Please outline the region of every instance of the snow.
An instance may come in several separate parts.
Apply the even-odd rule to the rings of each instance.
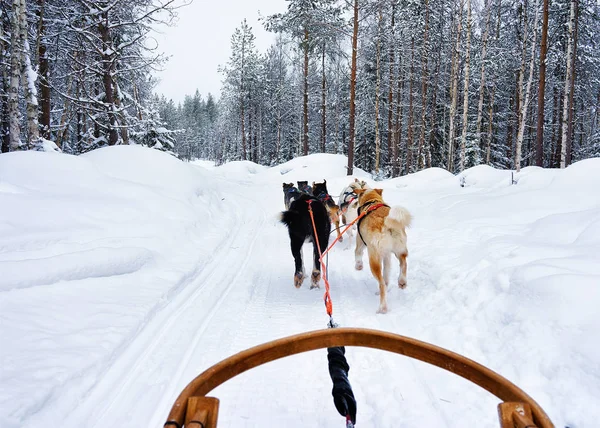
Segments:
[[[177,394],[194,376],[234,353],[273,339],[325,327],[327,320],[320,291],[293,287],[293,261],[285,228],[275,220],[283,205],[282,182],[326,180],[334,198],[349,183],[344,156],[315,154],[269,168],[246,162],[233,162],[220,166],[204,161],[185,163],[165,153],[137,146],[115,146],[77,157],[55,152],[19,152],[0,155],[0,283],[0,427],[7,428],[43,426],[161,426]],[[342,326],[374,328],[409,336],[458,352],[494,370],[518,385],[545,409],[556,426],[593,427],[600,416],[600,343],[597,332],[600,328],[600,159],[591,159],[558,171],[526,167],[511,180],[510,172],[479,166],[456,176],[438,168],[394,179],[375,182],[361,169],[354,176],[382,189],[386,203],[405,206],[415,218],[409,232],[408,288],[389,287],[389,314],[377,315],[376,283],[368,270],[354,271],[353,240],[346,239],[329,254],[329,271],[335,319]],[[478,387],[440,369],[390,353],[360,348],[347,348],[350,378],[358,404],[357,426],[397,427],[498,426],[495,406],[498,400]],[[325,350],[286,358],[249,371],[220,386],[211,394],[221,400],[219,427],[290,426],[344,426],[331,398]],[[303,247],[308,270],[311,247]]]

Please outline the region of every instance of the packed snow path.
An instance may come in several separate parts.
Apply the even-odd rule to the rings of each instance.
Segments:
[[[177,394],[193,377],[219,361],[239,351],[278,338],[325,327],[327,321],[322,290],[309,290],[309,279],[299,290],[293,287],[293,263],[286,230],[276,219],[283,206],[282,182],[327,179],[330,192],[335,198],[350,179],[344,175],[345,157],[313,154],[270,169],[242,162],[216,168],[184,164],[146,149],[123,147],[97,151],[80,158],[51,154],[12,157],[14,166],[0,170],[0,199],[14,204],[20,214],[3,222],[0,255],[0,330],[3,339],[0,405],[1,427],[64,426],[161,426]],[[395,180],[373,182],[360,170],[356,175],[383,189],[385,201],[404,205],[416,219],[409,232],[408,289],[389,287],[389,314],[377,315],[376,283],[368,270],[354,271],[354,237],[337,245],[328,259],[335,321],[344,326],[374,328],[413,337],[460,353],[495,370],[524,389],[545,408],[557,426],[591,427],[600,416],[596,400],[600,394],[599,347],[596,332],[599,326],[600,207],[598,161],[593,159],[560,172],[525,168],[516,186],[510,186],[510,172],[481,167],[468,170],[461,179],[436,168]],[[358,426],[398,427],[497,426],[496,398],[471,383],[426,364],[381,351],[349,347],[350,378],[358,404]],[[236,377],[213,392],[221,401],[219,427],[298,426],[344,426],[333,405],[325,351],[315,351],[268,364]],[[19,176],[23,168],[39,170],[50,182]],[[304,245],[305,269],[310,272],[311,245]],[[43,206],[45,216],[26,215],[31,206]],[[50,218],[53,208],[61,210],[60,220]],[[392,279],[399,273],[394,264]]]

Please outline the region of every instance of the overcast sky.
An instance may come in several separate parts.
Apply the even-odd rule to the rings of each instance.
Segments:
[[[263,16],[286,11],[287,5],[286,0],[194,0],[191,4],[179,10],[176,26],[161,28],[161,34],[157,35],[160,50],[170,57],[162,72],[156,75],[161,80],[155,91],[177,102],[181,102],[186,94],[192,95],[197,88],[204,97],[210,92],[217,97],[219,96],[222,76],[217,71],[219,65],[225,65],[230,55],[230,37],[245,17],[256,38],[256,46],[260,52],[265,52],[274,39],[274,35],[265,31],[258,21],[259,11]]]

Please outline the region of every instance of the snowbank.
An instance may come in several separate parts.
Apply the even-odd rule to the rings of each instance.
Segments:
[[[166,304],[165,297],[184,284],[189,271],[203,261],[218,235],[207,226],[220,224],[206,206],[219,200],[217,186],[202,171],[161,152],[137,146],[124,146],[101,149],[79,157],[56,153],[38,152],[11,153],[0,156],[0,274],[0,334],[3,344],[0,378],[0,427],[21,427],[35,424],[36,414],[43,409],[51,409],[51,413],[65,415],[90,386],[90,380],[102,375],[126,348],[131,340],[154,312]],[[41,420],[45,426],[56,426],[57,422],[42,411]]]
[[[324,327],[327,320],[320,291],[292,286],[293,265],[286,228],[272,219],[283,209],[282,182],[326,180],[334,198],[353,178],[346,176],[346,157],[323,154],[297,158],[271,169],[240,161],[221,166],[180,162],[169,155],[140,147],[111,147],[77,157],[56,153],[15,153],[0,155],[0,371],[0,426],[9,428],[43,426],[161,426],[176,395],[194,376],[232,354],[273,339]],[[368,270],[354,271],[354,238],[344,240],[329,253],[329,271],[335,320],[345,326],[375,328],[417,338],[460,353],[483,364],[514,382],[542,405],[557,426],[592,427],[600,417],[599,331],[600,325],[600,159],[578,162],[565,170],[523,169],[511,184],[509,172],[486,167],[471,168],[457,177],[437,167],[391,180],[375,181],[359,169],[354,176],[384,189],[383,198],[391,205],[403,205],[415,218],[408,232],[408,288],[389,288],[387,316],[377,315],[376,283]],[[380,427],[467,426],[497,427],[496,400],[475,386],[430,366],[387,353],[349,347],[350,379],[357,399],[359,425]],[[316,351],[255,369],[218,388],[213,394],[221,399],[220,426],[332,426],[343,423],[332,403],[325,353]],[[304,246],[305,268],[310,269],[311,246]],[[398,265],[392,264],[392,279],[398,275]]]

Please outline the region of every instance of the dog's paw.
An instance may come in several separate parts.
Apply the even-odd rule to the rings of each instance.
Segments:
[[[387,305],[385,304],[381,305],[380,305],[377,311],[377,314],[386,314],[388,310]]]
[[[319,284],[321,277],[321,272],[316,270],[312,272],[311,279],[312,279],[312,283],[310,288],[312,289],[316,288],[320,288],[320,284]]]
[[[407,284],[407,282],[405,278],[400,278],[398,282],[398,284],[399,288],[404,289],[406,288]]]
[[[304,279],[304,275],[301,273],[296,273],[294,276],[294,285],[296,288],[300,288],[302,284]]]
[[[362,270],[363,268],[363,262],[361,261],[356,261],[355,264],[355,269],[358,270]]]
[[[343,236],[341,235],[339,235],[339,242],[343,242]]]

